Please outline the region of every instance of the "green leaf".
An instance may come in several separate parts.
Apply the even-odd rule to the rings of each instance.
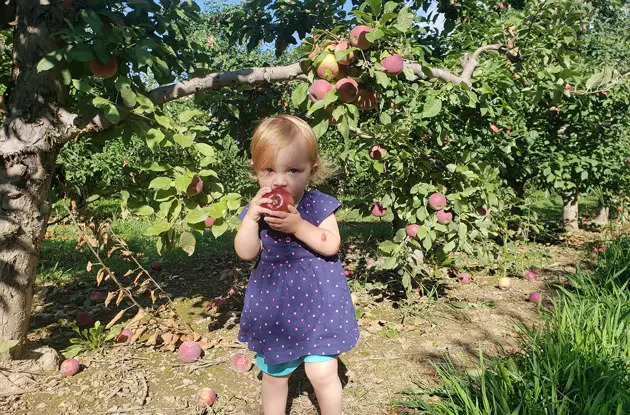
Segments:
[[[414,17],[413,13],[411,13],[407,7],[403,7],[400,11],[394,25],[399,31],[404,32],[410,29],[413,23]]]
[[[197,208],[189,211],[185,218],[185,221],[191,224],[203,222],[208,216],[208,214],[205,209],[199,207]]]
[[[453,241],[451,241],[444,245],[443,250],[446,253],[448,253],[452,251],[455,247],[455,242]]]
[[[151,128],[147,133],[147,134],[145,139],[149,148],[153,150],[153,148],[164,140],[165,136],[160,130],[153,128]]]
[[[212,159],[215,155],[215,151],[213,147],[207,144],[203,143],[196,143],[195,146],[197,150],[201,154],[206,157],[212,157]]]
[[[389,114],[384,112],[383,111],[380,115],[380,121],[383,125],[387,125],[391,123],[391,118]]]
[[[140,216],[148,216],[153,214],[154,210],[151,206],[145,205],[134,210],[133,214]]]
[[[167,116],[156,114],[154,114],[154,117],[157,122],[162,126],[168,129],[172,129],[172,127],[171,118]]]
[[[300,105],[307,99],[309,90],[309,85],[306,83],[300,83],[293,91],[291,97],[292,101],[295,106],[299,106]]]
[[[211,229],[211,231],[215,238],[219,237],[228,230],[228,225],[226,221],[221,218],[220,218],[216,220]]]
[[[70,62],[72,61],[87,62],[97,58],[91,45],[83,43],[73,45],[67,54],[66,59]]]
[[[374,16],[376,16],[380,15],[382,7],[382,3],[381,0],[367,0],[367,1]]]
[[[186,252],[188,256],[190,256],[194,253],[196,244],[196,240],[193,234],[189,232],[183,232],[180,237],[179,244],[180,247]]]
[[[173,140],[180,146],[183,148],[187,148],[191,146],[194,142],[191,136],[177,133],[173,136]]]
[[[169,177],[157,177],[151,181],[149,185],[149,189],[167,189],[172,186],[173,182],[173,179]]]
[[[156,236],[171,229],[171,224],[165,220],[164,219],[160,219],[160,220],[155,221],[152,225],[147,228],[144,233],[145,236]]]
[[[41,72],[52,69],[59,62],[60,62],[63,56],[61,50],[57,50],[46,55],[38,62],[37,67],[37,72]]]
[[[586,89],[590,89],[594,87],[592,86],[598,85],[604,76],[604,72],[599,72],[594,74],[590,77],[588,79],[586,82]]]
[[[385,35],[383,31],[382,30],[377,28],[370,32],[365,35],[365,38],[369,41],[373,43],[380,39]]]
[[[385,88],[389,87],[390,82],[390,78],[383,72],[379,71],[375,71],[374,73],[376,78],[377,83]]]
[[[195,109],[191,109],[193,110],[187,110],[182,112],[178,117],[180,123],[185,123],[189,121],[193,118],[204,114],[202,111]]]
[[[154,105],[150,99],[144,95],[138,94],[137,97],[137,101],[140,106],[141,107],[135,110],[135,111],[140,113],[145,112],[153,112],[154,110]]]
[[[116,80],[115,85],[118,90],[123,98],[123,102],[125,106],[131,108],[135,106],[137,101],[136,95],[133,91],[131,87],[131,83],[129,79],[123,76],[119,76]]]
[[[441,100],[435,97],[431,96],[427,100],[424,105],[422,117],[426,118],[430,118],[435,116],[439,114],[440,110],[441,110],[442,104]]]

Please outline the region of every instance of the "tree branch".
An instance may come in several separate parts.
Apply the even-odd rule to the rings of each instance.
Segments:
[[[161,86],[149,92],[149,97],[156,106],[197,93],[217,89],[230,85],[247,84],[251,85],[267,83],[288,81],[296,79],[308,80],[299,62],[285,66],[248,68],[238,70],[214,73],[169,85]],[[483,46],[477,49],[471,57],[465,59],[461,76],[457,76],[447,70],[425,67],[425,71],[431,75],[424,74],[421,64],[405,60],[405,65],[411,68],[414,74],[421,79],[437,79],[456,84],[464,83],[471,85],[470,79],[475,69],[478,65],[478,58],[484,51],[497,50],[513,57],[501,44]],[[114,126],[100,114],[90,119],[81,117],[75,114],[64,113],[67,129],[63,134],[65,142],[82,135],[104,131]],[[134,113],[131,110],[120,114],[121,120]]]

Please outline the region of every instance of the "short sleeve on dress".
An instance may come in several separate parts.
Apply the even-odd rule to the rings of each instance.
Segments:
[[[314,225],[319,226],[324,219],[333,213],[341,206],[341,202],[333,197],[327,194],[323,193],[319,191],[313,191],[310,196],[313,207],[312,217]]]
[[[249,208],[250,204],[249,202],[238,215],[238,218],[242,221],[247,212]]]

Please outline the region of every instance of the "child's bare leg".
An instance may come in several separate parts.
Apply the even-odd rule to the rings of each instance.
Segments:
[[[264,372],[263,371],[262,388],[262,402],[264,415],[285,415],[288,393],[288,381],[290,374],[283,376],[272,376]]]
[[[340,415],[342,410],[342,385],[337,373],[338,365],[337,358],[325,361],[313,363],[305,362],[305,371],[307,376],[314,388],[322,415]]]

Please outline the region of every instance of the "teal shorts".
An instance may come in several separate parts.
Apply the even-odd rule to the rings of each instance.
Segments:
[[[297,359],[288,362],[277,364],[268,364],[264,363],[264,356],[256,354],[256,364],[260,370],[272,376],[284,376],[290,374],[303,362],[312,363],[322,362],[334,359],[339,355],[311,355],[303,356]]]

